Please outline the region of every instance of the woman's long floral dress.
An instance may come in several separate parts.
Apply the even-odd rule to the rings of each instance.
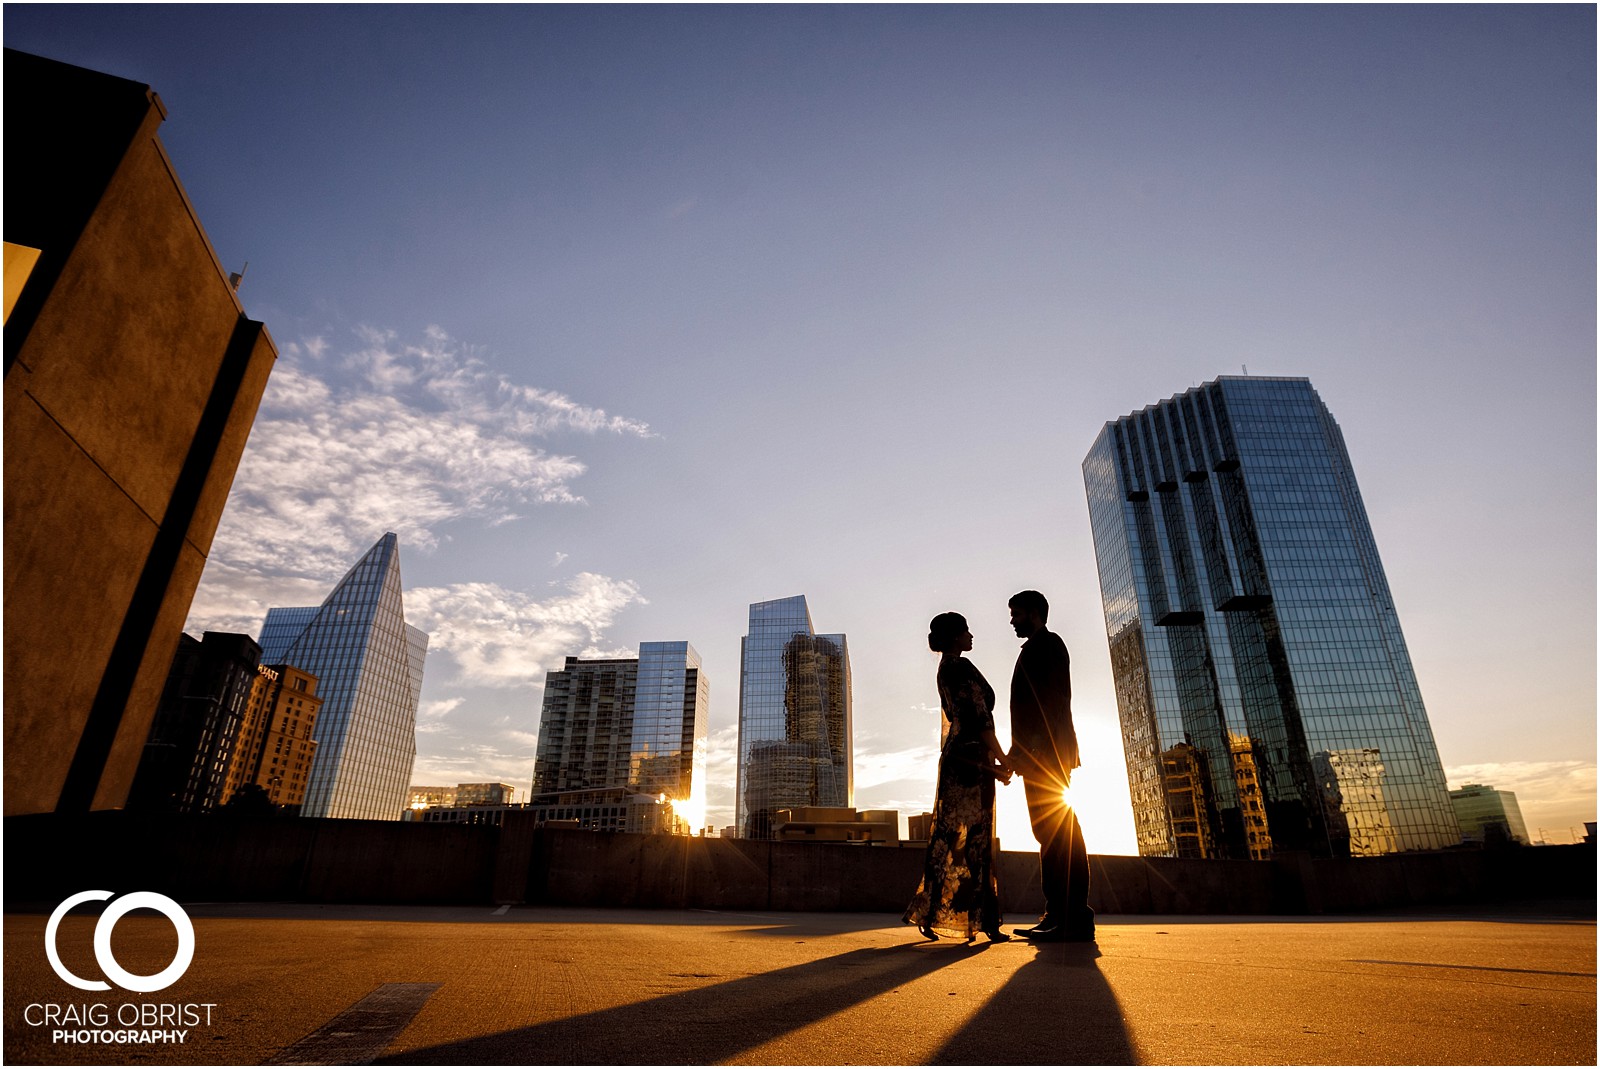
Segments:
[[[975,666],[963,657],[945,657],[941,662],[937,679],[942,708],[950,726],[940,759],[936,794],[923,878],[904,915],[903,921],[972,940],[978,932],[995,930],[1000,922],[998,887],[992,855],[995,785],[984,732],[993,728],[994,691]]]

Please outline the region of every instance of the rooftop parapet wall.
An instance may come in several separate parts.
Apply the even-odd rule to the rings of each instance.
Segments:
[[[52,904],[86,888],[157,891],[182,900],[421,904],[521,904],[723,910],[901,912],[920,877],[925,847],[714,839],[540,828],[523,814],[511,814],[502,826],[344,820],[258,819],[111,811],[7,817],[4,825],[7,908]],[[1266,861],[1224,861],[1096,855],[1090,905],[1110,914],[1298,915],[1535,898],[1594,899],[1595,850],[1592,844],[1497,851],[1457,851],[1332,860],[1293,856]],[[1009,913],[1037,913],[1043,908],[1036,853],[1002,851],[999,860],[1002,909]]]

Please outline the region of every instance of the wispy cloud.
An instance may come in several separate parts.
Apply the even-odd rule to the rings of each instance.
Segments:
[[[655,437],[646,423],[584,404],[555,391],[514,382],[489,367],[470,347],[432,326],[419,339],[403,340],[394,332],[362,327],[345,345],[318,335],[285,345],[267,388],[190,614],[188,629],[256,633],[269,606],[315,604],[385,530],[398,533],[403,553],[434,551],[448,540],[450,525],[464,522],[492,526],[516,520],[528,508],[582,505],[575,483],[587,469],[578,457],[546,449],[547,438]],[[527,592],[480,580],[468,571],[459,582],[408,589],[404,595],[407,620],[431,634],[423,703],[419,711],[417,777],[525,780],[531,775],[538,686],[566,655],[612,655],[604,634],[627,606],[644,602],[636,582],[585,572]],[[521,721],[511,725],[489,693],[527,687],[529,701],[512,700]]]
[[[517,800],[525,802],[530,792],[533,768],[533,748],[515,739],[490,737],[479,740],[445,740],[429,736],[426,748],[420,747],[410,780],[417,784],[454,785],[463,782],[504,782],[517,787]]]
[[[437,327],[428,329],[420,343],[400,343],[393,333],[365,328],[342,355],[323,337],[287,345],[272,375],[213,547],[213,558],[249,572],[336,577],[379,534],[393,529],[406,545],[429,550],[439,544],[441,525],[466,518],[492,524],[509,521],[527,506],[582,503],[572,484],[587,468],[573,456],[547,452],[536,441],[557,433],[652,436],[648,424],[576,402],[559,393],[510,382]]]
[[[549,452],[538,442],[554,434],[653,436],[647,424],[574,401],[556,392],[511,382],[438,327],[429,327],[418,342],[401,342],[393,332],[361,327],[344,351],[322,336],[286,344],[270,379],[210,554],[211,565],[232,590],[253,575],[317,581],[335,580],[383,531],[396,531],[405,547],[430,550],[441,544],[443,526],[463,519],[493,525],[515,518],[524,507],[583,503],[573,484],[587,469],[575,456]],[[219,611],[227,612],[239,595],[219,593]]]
[[[566,656],[597,656],[613,651],[600,649],[604,634],[624,607],[644,602],[635,583],[586,572],[561,582],[559,594],[544,599],[489,583],[465,583],[444,587],[416,588],[405,592],[407,621],[430,633],[430,657],[436,652],[447,653],[454,662],[461,680],[480,687],[520,686],[542,681],[545,672],[560,665]]]
[[[1568,826],[1596,819],[1596,762],[1583,760],[1491,762],[1450,766],[1445,769],[1448,784],[1453,790],[1469,784],[1479,784],[1514,792],[1530,833],[1537,836],[1540,825],[1560,830],[1554,841],[1565,842]]]
[[[712,731],[708,738],[705,782],[707,786],[706,805],[707,810],[706,825],[720,829],[731,825],[735,822],[738,743],[738,724],[729,724]]]
[[[936,739],[925,745],[883,752],[858,752],[855,757],[854,770],[857,790],[866,790],[901,784],[926,784],[930,796],[937,776],[939,751]]]
[[[455,697],[446,699],[421,702],[418,712],[419,720],[436,720],[447,716],[462,704],[463,699],[459,697]]]
[[[192,632],[211,630],[256,635],[269,607],[318,605],[325,598],[340,573],[309,576],[288,574],[286,565],[272,572],[235,565],[214,552],[206,565],[202,581],[193,600],[185,629]],[[345,563],[346,569],[358,559],[353,553]]]

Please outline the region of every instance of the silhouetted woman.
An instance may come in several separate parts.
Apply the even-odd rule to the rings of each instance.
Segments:
[[[929,647],[942,655],[936,679],[943,713],[949,724],[942,750],[923,878],[903,918],[932,940],[942,931],[972,940],[980,930],[997,943],[1011,938],[1001,932],[997,882],[992,851],[996,778],[1009,783],[1012,771],[994,733],[993,709],[996,695],[979,671],[962,653],[971,650],[973,640],[964,616],[951,612],[937,616],[930,622]]]

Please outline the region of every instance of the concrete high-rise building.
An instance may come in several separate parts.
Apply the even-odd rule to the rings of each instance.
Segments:
[[[1341,431],[1308,380],[1299,378],[1222,377],[1106,425],[1083,463],[1139,849],[1142,854],[1262,859],[1275,850],[1306,850],[1329,857],[1451,847],[1461,838],[1431,730]]]
[[[317,678],[291,665],[260,666],[228,772],[223,803],[250,786],[260,787],[265,793],[265,800],[274,806],[297,807],[302,806],[316,747],[313,729],[323,701],[317,694]]]
[[[1514,792],[1498,790],[1479,784],[1469,784],[1450,792],[1449,797],[1460,824],[1464,841],[1497,844],[1516,842],[1527,845],[1531,842]]]
[[[405,622],[397,537],[387,532],[350,570],[320,606],[269,609],[260,638],[263,662],[291,664],[317,677],[322,705],[313,729],[316,746],[301,812],[302,816],[399,820],[406,809],[415,749],[415,728],[428,636]]]
[[[569,790],[617,788],[626,786],[630,761],[633,707],[639,664],[638,658],[586,659],[566,657],[563,669],[547,672],[542,702],[532,789],[533,797]]]
[[[249,320],[158,137],[166,109],[149,86],[6,48],[5,59],[4,574],[4,813],[15,814],[119,808],[127,799],[217,526],[277,351],[261,322]]]
[[[226,786],[259,671],[260,646],[247,635],[205,631],[201,641],[183,633],[128,800],[128,808],[198,813],[210,811],[226,801]]]
[[[686,642],[642,642],[638,658],[586,659],[567,657],[563,669],[547,673],[530,805],[563,816],[621,830],[658,830],[695,831],[703,818],[704,773],[709,715],[709,684],[697,652]]]
[[[851,680],[847,643],[844,634],[816,635],[804,596],[751,604],[749,612],[749,632],[741,642],[741,679],[736,806],[736,825],[742,838],[770,839],[778,810],[808,807],[853,807]]]

